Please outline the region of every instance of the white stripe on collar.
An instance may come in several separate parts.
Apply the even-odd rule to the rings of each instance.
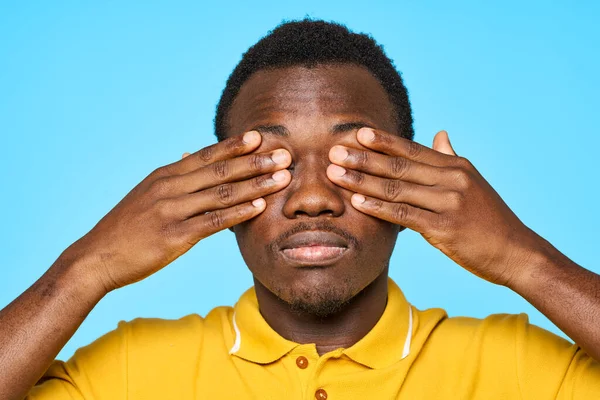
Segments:
[[[236,321],[235,316],[236,314],[234,310],[233,319],[233,325],[236,336],[234,344],[231,349],[230,348],[229,354],[233,354],[237,352],[240,348],[241,342],[241,335],[238,327]]]
[[[405,358],[409,355],[410,351],[410,347],[412,338],[412,327],[413,323],[412,308],[410,304],[411,303],[408,304],[409,308],[409,317],[408,330],[404,346],[402,357],[401,359]]]

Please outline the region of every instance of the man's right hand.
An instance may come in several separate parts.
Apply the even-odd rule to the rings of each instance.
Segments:
[[[281,149],[266,153],[251,153],[260,145],[261,137],[257,131],[251,131],[205,148],[178,161],[155,170],[138,185],[88,233],[67,249],[65,256],[70,259],[77,259],[85,268],[84,274],[98,284],[105,293],[115,289],[143,279],[162,268],[187,251],[199,241],[214,233],[255,217],[265,209],[265,201],[261,197],[280,190],[289,184],[292,175],[285,169],[291,164],[291,156],[287,150]]]
[[[39,379],[63,346],[71,337],[97,302],[109,291],[140,280],[159,270],[184,253],[200,240],[216,232],[252,218],[264,211],[265,203],[262,197],[280,190],[289,184],[292,175],[285,169],[291,164],[291,155],[284,148],[267,153],[256,153],[262,137],[256,132],[249,132],[242,136],[230,138],[154,171],[138,185],[88,233],[65,250],[45,274],[16,299],[0,311],[0,399],[22,399]]]

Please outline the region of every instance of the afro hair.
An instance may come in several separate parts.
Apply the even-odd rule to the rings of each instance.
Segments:
[[[318,20],[305,19],[282,23],[251,47],[244,55],[229,77],[216,109],[215,123],[215,133],[219,141],[226,139],[228,113],[243,84],[257,71],[295,66],[313,67],[325,64],[352,64],[364,67],[379,81],[388,94],[390,102],[394,107],[399,134],[403,137],[412,140],[414,136],[412,113],[407,90],[399,73],[392,62],[386,55],[382,47],[369,35],[353,33],[345,26],[337,23]]]

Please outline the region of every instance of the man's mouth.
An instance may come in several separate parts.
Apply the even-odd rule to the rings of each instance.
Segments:
[[[305,231],[293,235],[283,242],[280,249],[282,255],[289,261],[300,266],[322,266],[332,264],[341,258],[348,251],[348,244],[345,239],[333,233],[321,231]]]

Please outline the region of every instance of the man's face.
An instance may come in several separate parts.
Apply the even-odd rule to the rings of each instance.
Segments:
[[[253,274],[257,286],[262,285],[295,309],[323,317],[334,313],[377,278],[386,269],[400,227],[359,212],[350,203],[352,192],[333,184],[326,175],[331,147],[337,144],[363,149],[356,139],[356,131],[363,125],[396,133],[393,108],[383,87],[365,68],[344,64],[307,68],[298,66],[257,72],[243,85],[229,113],[229,135],[257,129],[263,137],[258,153],[285,147],[292,155],[291,183],[283,190],[266,197],[267,209],[255,218],[233,228],[244,260]]]

